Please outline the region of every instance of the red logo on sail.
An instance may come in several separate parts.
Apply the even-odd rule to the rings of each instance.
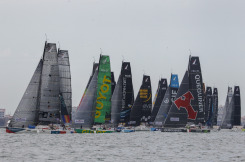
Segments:
[[[178,109],[180,110],[180,108],[182,108],[186,109],[187,113],[188,113],[188,119],[190,119],[195,120],[197,115],[197,114],[196,110],[195,112],[191,104],[191,100],[195,99],[194,98],[191,92],[189,90],[188,92],[184,94],[184,95],[180,97],[176,100],[174,102]]]

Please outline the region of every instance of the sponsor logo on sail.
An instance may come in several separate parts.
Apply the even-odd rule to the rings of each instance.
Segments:
[[[51,53],[53,49],[53,46],[51,46],[49,50],[48,48],[48,53]]]
[[[107,61],[107,58],[105,58],[102,62],[104,65]]]
[[[197,116],[197,112],[195,111],[194,110],[191,104],[191,100],[194,100],[194,98],[191,92],[189,91],[183,95],[176,100],[174,102],[176,106],[179,110],[182,108],[186,109],[186,110],[188,114],[188,119],[195,120]]]
[[[193,65],[196,65],[197,60],[196,58],[193,62]]]
[[[167,97],[164,101],[164,103],[167,103],[165,104],[169,103],[169,99]]]

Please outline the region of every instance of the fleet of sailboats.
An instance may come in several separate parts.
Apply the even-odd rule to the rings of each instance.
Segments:
[[[76,133],[111,133],[117,131],[131,132],[140,131],[160,130],[163,132],[200,132],[205,133],[217,126],[218,110],[218,89],[207,86],[206,88],[203,82],[201,67],[199,57],[190,56],[188,66],[180,85],[179,84],[179,79],[177,74],[171,74],[170,83],[168,86],[168,80],[163,78],[159,80],[155,97],[152,104],[152,89],[150,76],[143,75],[142,83],[135,100],[130,62],[122,62],[121,71],[116,84],[114,74],[111,70],[110,57],[106,55],[100,55],[99,63],[93,63],[93,69],[85,90],[83,94],[74,116],[71,116],[72,106],[72,99],[71,76],[68,50],[61,50],[56,48],[56,44],[45,42],[44,50],[42,58],[39,63],[15,112],[6,129],[6,133],[33,132],[47,132],[55,134],[63,134],[67,132]],[[228,87],[228,92],[223,114],[222,122],[219,128],[224,129],[230,129],[234,126],[241,126],[241,110],[240,87],[235,85],[233,94],[232,87]],[[54,125],[60,125],[55,128]]]

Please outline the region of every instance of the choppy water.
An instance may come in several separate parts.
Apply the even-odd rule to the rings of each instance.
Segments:
[[[62,135],[48,134],[6,134],[2,128],[0,131],[0,161],[14,161],[12,162],[21,161],[97,161],[111,161],[115,162],[126,161],[186,161],[236,161],[245,161],[245,132],[213,132],[209,134],[187,133],[172,133],[150,132],[121,133],[105,134],[66,134]]]

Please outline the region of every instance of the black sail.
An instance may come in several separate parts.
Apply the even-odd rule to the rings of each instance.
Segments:
[[[150,76],[143,75],[143,81],[137,96],[130,114],[130,125],[138,126],[142,122],[146,123],[150,121],[151,112],[152,104],[152,98],[151,85]]]
[[[117,126],[120,122],[120,114],[122,106],[122,76],[120,75],[113,94],[112,96],[111,103],[111,123],[115,126]]]
[[[234,89],[234,121],[233,125],[239,126],[240,124],[241,126],[241,105],[240,92],[240,88],[239,86],[235,86]]]
[[[201,69],[199,58],[200,57],[192,57],[190,56],[188,69],[189,73],[189,89],[192,94],[194,97],[193,101],[192,99],[191,102],[192,107],[193,105],[194,111],[198,111],[196,120],[194,122],[195,124],[204,123],[204,104],[203,83]],[[188,122],[193,122],[193,120],[188,120]]]
[[[166,92],[161,104],[158,112],[156,117],[154,121],[154,126],[159,127],[163,126],[164,123],[167,117],[171,106],[173,101],[174,101],[177,94],[177,93],[179,86],[178,75],[175,74],[171,74],[170,84]]]
[[[166,119],[164,123],[164,127],[182,127],[186,126],[187,122],[187,120],[195,120],[197,112],[196,113],[190,103],[194,98],[192,94],[189,90],[189,79],[188,72],[187,70],[182,81],[180,87],[178,91],[175,99],[173,102],[172,106],[171,106],[168,114]]]
[[[110,94],[113,94],[116,84],[114,76],[114,72],[111,72],[111,89],[112,93]]]
[[[133,105],[134,103],[134,93],[132,79],[131,69],[130,62],[124,62],[123,61],[121,70],[122,82],[122,106],[120,116],[120,122],[125,123],[129,122],[130,117],[130,113]]]
[[[158,87],[153,104],[153,109],[151,114],[151,118],[150,120],[152,124],[155,120],[156,116],[158,112],[164,97],[167,90],[168,85],[167,83],[167,79],[163,79],[159,80],[159,82]]]
[[[213,109],[212,98],[212,89],[211,87],[207,87],[206,89],[205,102],[205,120],[207,125],[210,126],[212,125],[212,121],[211,121],[213,113]]]
[[[216,88],[214,88],[213,97],[213,110],[212,123],[213,125],[217,125],[218,113],[218,89]]]

